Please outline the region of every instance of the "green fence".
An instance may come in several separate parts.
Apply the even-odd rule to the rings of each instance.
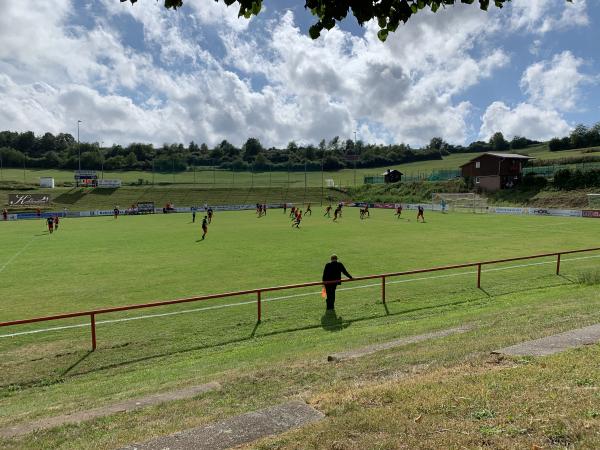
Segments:
[[[550,178],[554,176],[557,171],[565,169],[575,170],[579,170],[583,172],[595,169],[600,169],[600,162],[587,162],[589,163],[565,164],[561,164],[541,166],[537,166],[527,167],[523,168],[523,175],[530,174],[534,174],[539,175]]]

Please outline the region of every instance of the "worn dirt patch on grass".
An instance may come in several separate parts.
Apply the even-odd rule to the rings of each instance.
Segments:
[[[221,389],[219,383],[214,382],[197,386],[193,386],[175,391],[166,392],[129,400],[114,404],[79,412],[52,417],[0,429],[0,436],[6,438],[10,438],[26,434],[38,430],[44,430],[67,424],[74,424],[118,413],[126,412],[166,402],[187,399],[191,398],[197,395],[218,389]]]
[[[535,340],[523,342],[518,344],[495,351],[494,353],[503,354],[514,356],[545,356],[555,354],[570,349],[586,345],[591,345],[600,342],[600,323],[594,325],[577,329]]]
[[[426,340],[444,337],[454,334],[470,331],[473,327],[468,325],[457,327],[439,331],[401,338],[386,342],[371,345],[346,352],[335,353],[328,356],[328,361],[338,361],[357,358],[369,355],[379,351],[393,348],[415,343],[421,342]]]

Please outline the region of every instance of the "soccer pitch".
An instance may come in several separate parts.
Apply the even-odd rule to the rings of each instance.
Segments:
[[[337,253],[353,276],[359,276],[490,259],[494,259],[597,246],[597,223],[589,219],[426,213],[426,223],[416,223],[414,211],[404,211],[402,218],[397,219],[392,210],[371,210],[371,217],[360,221],[358,208],[345,208],[343,217],[336,223],[323,216],[322,208],[314,208],[313,215],[304,218],[299,229],[292,228],[289,218],[279,210],[269,210],[267,217],[257,218],[253,211],[235,212],[217,212],[205,241],[200,241],[202,212],[193,224],[189,214],[106,217],[61,220],[60,229],[52,235],[47,234],[44,220],[2,223],[0,229],[0,278],[5,294],[0,311],[2,321],[89,309],[320,280],[322,269],[332,253]]]
[[[0,309],[0,320],[4,321],[69,312],[320,280],[323,265],[335,252],[353,276],[359,276],[597,246],[597,223],[589,219],[426,213],[426,223],[416,223],[415,211],[405,211],[399,220],[391,210],[372,210],[370,218],[359,220],[357,208],[345,208],[343,216],[336,224],[316,207],[312,216],[305,217],[299,229],[292,228],[288,215],[279,210],[269,210],[267,217],[257,218],[255,212],[217,212],[205,241],[200,241],[202,213],[193,224],[189,214],[107,217],[62,220],[58,231],[49,236],[43,220],[5,223],[0,229],[3,258],[0,262],[0,280],[5,294]],[[100,343],[110,344],[119,341],[124,330],[145,329],[146,322],[109,327],[128,318],[152,323],[153,330],[173,333],[168,340],[192,339],[200,331],[204,339],[212,340],[212,327],[228,327],[255,321],[255,296],[243,296],[100,316]],[[443,301],[444,292],[449,295],[474,288],[473,268],[388,280],[387,297],[400,299],[406,305],[413,296],[418,304]],[[299,322],[318,320],[323,304],[317,287],[264,294],[264,323],[258,332],[277,326],[276,317],[297,314]],[[553,282],[551,259],[484,267],[483,287],[492,290],[516,283],[524,287],[541,277],[541,282]],[[343,285],[339,295],[338,310],[357,317],[367,313],[380,299],[378,280]],[[83,318],[1,329],[0,335],[17,333],[10,345],[22,339],[28,342],[72,339],[85,346],[89,343],[66,333],[17,334],[28,331],[86,323]],[[596,255],[583,254],[564,259],[563,273],[573,275],[596,264]],[[8,341],[1,339],[0,350]],[[178,327],[186,322],[186,330]]]
[[[192,379],[210,381],[220,373],[305,358],[331,350],[343,350],[412,333],[481,320],[496,321],[507,309],[518,308],[519,314],[560,315],[567,309],[591,311],[598,299],[593,288],[578,288],[578,275],[599,270],[600,252],[563,257],[560,276],[555,276],[555,258],[508,263],[484,268],[480,291],[473,268],[388,279],[385,306],[381,303],[380,281],[347,283],[338,290],[335,319],[324,317],[325,306],[317,287],[269,293],[263,296],[263,321],[256,324],[256,295],[252,295],[97,316],[98,351],[90,353],[89,319],[81,318],[0,329],[0,394],[0,425],[14,422],[16,417],[36,418],[45,414],[43,405],[67,412],[84,404],[101,404],[113,398],[148,392]],[[292,229],[289,217],[280,210],[269,210],[267,217],[257,218],[253,211],[216,213],[205,241],[200,241],[202,213],[191,223],[191,214],[107,217],[62,220],[58,231],[48,236],[43,220],[0,223],[0,284],[2,288],[0,322],[52,314],[319,280],[331,253],[336,253],[353,276],[358,276],[598,246],[596,221],[588,219],[425,212],[426,223],[416,223],[416,211],[405,211],[399,220],[392,210],[371,210],[371,217],[360,221],[358,208],[346,208],[338,224],[323,216],[322,208],[313,207],[313,215],[305,218],[299,229]],[[559,301],[575,288],[594,300],[584,304]],[[550,300],[535,292],[557,288]],[[528,302],[521,306],[522,297],[534,295]]]

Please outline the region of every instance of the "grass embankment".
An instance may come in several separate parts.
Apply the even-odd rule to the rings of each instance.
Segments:
[[[117,401],[211,381],[221,381],[224,390],[124,415],[115,415],[80,425],[65,426],[15,439],[0,441],[2,448],[112,448],[299,397],[324,407],[333,420],[348,420],[326,402],[337,393],[404,377],[416,371],[426,373],[463,364],[482,365],[490,349],[600,321],[600,297],[596,286],[579,285],[578,276],[596,269],[598,259],[571,260],[564,257],[561,277],[554,276],[552,259],[545,264],[483,273],[483,290],[475,289],[475,275],[470,270],[444,273],[444,277],[387,285],[387,305],[381,305],[379,285],[339,292],[336,317],[324,317],[324,305],[316,288],[266,295],[264,299],[293,294],[307,295],[263,303],[263,322],[256,325],[256,306],[249,297],[97,317],[97,321],[138,317],[147,313],[174,313],[196,308],[230,305],[222,308],[98,325],[98,351],[89,354],[89,327],[70,329],[0,339],[0,427],[109,404]],[[192,225],[186,214],[62,221],[60,230],[51,237],[43,233],[43,221],[11,222],[0,225],[2,253],[0,280],[4,294],[0,309],[0,321],[45,314],[318,279],[328,253],[338,252],[352,274],[359,275],[596,245],[596,223],[592,220],[539,217],[506,217],[459,214],[427,214],[427,224],[395,218],[392,211],[373,211],[370,219],[359,221],[357,210],[348,208],[338,225],[322,217],[320,210],[304,221],[300,230],[292,230],[282,211],[272,210],[266,218],[256,219],[252,212],[218,213],[205,242],[198,242],[199,224]],[[335,364],[325,363],[326,354],[468,323],[477,326],[472,332],[378,353],[362,359]],[[40,324],[2,330],[0,334],[43,328]],[[78,319],[55,323],[61,326],[88,322]],[[323,441],[306,440],[319,448],[328,438],[322,434]],[[423,402],[432,395],[425,389]],[[587,442],[584,431],[579,442]]]
[[[504,206],[524,206],[548,208],[585,209],[589,207],[588,193],[598,193],[599,189],[558,190],[549,188],[532,190],[523,189],[505,190],[487,194],[489,204]]]
[[[328,448],[351,449],[375,448],[382,449],[411,448],[427,448],[562,449],[566,448],[595,449],[600,448],[600,379],[598,375],[599,345],[575,350],[559,355],[542,359],[499,359],[482,355],[457,365],[429,370],[419,369],[417,374],[407,374],[405,379],[370,383],[366,386],[355,383],[346,383],[312,399],[313,403],[328,415],[328,420],[277,439],[271,439],[255,446],[260,449],[285,449]]]
[[[394,203],[400,202],[405,203],[431,203],[433,193],[452,193],[469,192],[463,179],[456,180],[439,182],[416,182],[370,185],[365,185],[355,188],[348,188],[348,196],[357,201],[371,202]]]
[[[328,202],[336,202],[348,196],[336,190],[317,188],[237,188],[233,189],[221,188],[201,188],[190,185],[173,185],[171,186],[143,186],[137,187],[127,186],[116,189],[58,188],[51,190],[40,189],[31,192],[50,194],[52,205],[44,209],[53,210],[61,210],[65,207],[72,211],[83,210],[112,209],[116,205],[124,208],[141,201],[153,201],[157,207],[162,207],[169,202],[177,206],[203,205],[205,203],[212,205],[270,203],[280,203],[284,202],[301,203],[311,202],[317,205]],[[0,191],[0,204],[7,204],[9,193],[21,193],[25,191]]]
[[[442,182],[416,182],[381,185],[365,185],[355,188],[348,188],[348,196],[357,201],[395,203],[400,202],[405,203],[431,203],[433,193],[448,193],[469,192],[463,180],[454,180]],[[584,209],[589,207],[587,193],[597,193],[599,189],[558,190],[550,187],[542,189],[529,189],[519,187],[511,190],[504,190],[493,193],[485,193],[480,195],[487,197],[489,205],[502,206],[519,206],[549,208]]]

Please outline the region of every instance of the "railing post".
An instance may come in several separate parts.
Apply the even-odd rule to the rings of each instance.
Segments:
[[[481,264],[478,264],[477,275],[477,288],[480,289],[481,287]]]
[[[561,274],[560,273],[560,267],[561,257],[561,253],[558,253],[557,256],[556,274],[557,275]]]
[[[261,322],[261,315],[262,317],[261,308],[261,290],[257,291],[257,321],[260,322]]]
[[[382,287],[381,285],[382,291],[382,301],[385,305],[386,301],[386,286],[385,282],[386,278],[384,275],[382,278]]]
[[[92,351],[95,351],[97,346],[96,341],[96,329],[95,318],[95,314],[90,314],[91,322],[91,329],[92,347]]]

